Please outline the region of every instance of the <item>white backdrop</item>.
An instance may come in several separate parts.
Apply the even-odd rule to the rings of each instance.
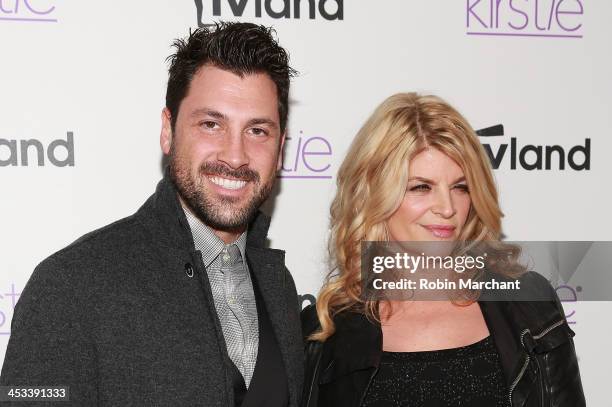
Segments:
[[[389,95],[403,90],[438,94],[462,111],[476,129],[503,123],[506,135],[486,139],[494,153],[515,138],[517,154],[527,145],[562,147],[567,155],[574,146],[590,147],[588,154],[576,153],[573,159],[582,165],[588,157],[589,169],[575,170],[567,162],[561,171],[557,157],[549,169],[512,168],[510,144],[495,173],[501,194],[505,233],[510,240],[612,240],[610,177],[612,142],[612,58],[610,52],[612,1],[544,0],[502,1],[496,11],[489,0],[350,0],[302,0],[300,18],[295,18],[294,0],[203,0],[204,23],[210,22],[215,2],[220,8],[218,19],[252,21],[275,26],[281,44],[289,50],[293,66],[302,73],[294,81],[291,94],[290,140],[275,205],[267,205],[273,216],[270,234],[272,246],[287,250],[287,262],[301,294],[316,294],[324,274],[329,205],[335,190],[335,174],[354,134],[376,105]],[[158,139],[167,75],[164,59],[171,53],[170,42],[197,24],[194,0],[130,1],[4,0],[0,2],[0,179],[2,195],[0,202],[1,251],[0,256],[0,361],[8,341],[13,305],[36,264],[86,232],[134,212],[154,188],[161,175],[161,154]],[[612,303],[600,302],[565,303],[575,340],[589,406],[608,406],[606,372],[612,357],[604,350],[612,331],[609,322]],[[282,11],[286,2],[290,18],[271,18],[265,10]],[[230,4],[244,5],[243,16],[235,17]],[[536,162],[533,150],[524,157],[528,164]],[[31,144],[25,161],[21,141]],[[316,6],[311,20],[310,3]]]

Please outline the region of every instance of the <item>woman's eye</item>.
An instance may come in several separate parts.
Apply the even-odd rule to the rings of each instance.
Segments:
[[[426,184],[418,184],[420,185],[416,185],[409,188],[409,191],[414,192],[424,192],[430,190],[430,186]]]
[[[465,184],[457,184],[456,186],[455,184],[455,189],[457,189],[463,192],[469,192],[469,187]]]

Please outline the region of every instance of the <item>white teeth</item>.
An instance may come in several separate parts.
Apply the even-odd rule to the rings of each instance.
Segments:
[[[237,180],[233,180],[220,177],[210,177],[209,179],[215,184],[220,186],[226,189],[235,190],[239,189],[245,186],[246,185],[246,181]]]

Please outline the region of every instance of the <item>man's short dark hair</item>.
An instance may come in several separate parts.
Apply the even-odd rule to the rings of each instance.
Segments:
[[[287,122],[290,79],[297,72],[288,65],[289,59],[287,52],[280,46],[275,38],[275,31],[271,28],[250,23],[221,22],[211,29],[204,27],[191,32],[187,39],[176,39],[173,44],[177,52],[167,58],[170,62],[168,82],[166,96],[166,107],[170,110],[172,130],[174,129],[182,100],[186,97],[191,82],[198,69],[205,65],[211,65],[234,73],[242,77],[245,74],[262,73],[268,74],[272,81],[276,84],[281,131],[285,130]]]

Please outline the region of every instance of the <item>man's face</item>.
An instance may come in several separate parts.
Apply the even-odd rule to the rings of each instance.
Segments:
[[[276,86],[267,74],[259,73],[240,76],[216,67],[206,65],[199,69],[193,78],[187,95],[181,103],[174,131],[171,130],[169,110],[164,109],[162,116],[161,146],[164,153],[169,155],[170,172],[182,200],[203,221],[215,230],[225,232],[239,232],[244,229],[256,211],[270,193],[278,170],[282,163],[280,153],[285,134],[281,134]]]

